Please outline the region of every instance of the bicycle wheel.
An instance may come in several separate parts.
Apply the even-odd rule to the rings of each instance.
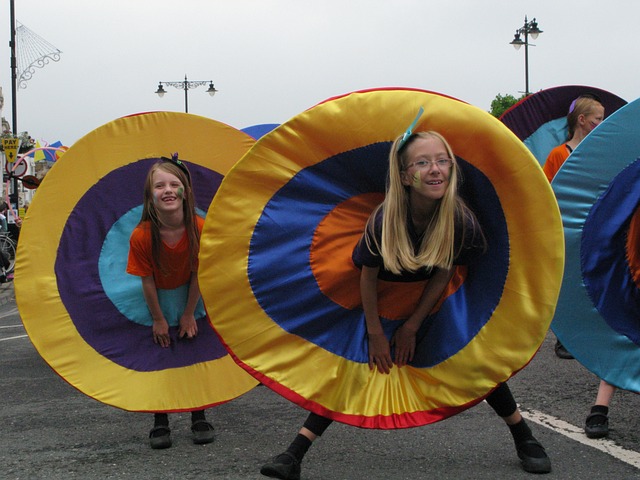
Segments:
[[[15,263],[15,259],[16,253],[15,244],[12,239],[7,236],[2,236],[0,239],[0,250],[5,257],[9,260],[9,267],[5,269],[6,274],[14,272]]]

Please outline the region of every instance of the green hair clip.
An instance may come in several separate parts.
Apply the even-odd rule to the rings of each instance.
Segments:
[[[421,106],[416,116],[403,135],[399,142],[397,147],[397,151],[399,152],[411,136],[413,132],[413,130],[424,111],[424,108]]]

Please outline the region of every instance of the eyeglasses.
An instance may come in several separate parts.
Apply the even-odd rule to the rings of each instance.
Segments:
[[[445,170],[451,167],[453,163],[451,159],[447,158],[446,159],[430,160],[421,160],[413,162],[406,166],[404,169],[405,171],[414,166],[421,170],[429,168],[436,166],[440,170]]]

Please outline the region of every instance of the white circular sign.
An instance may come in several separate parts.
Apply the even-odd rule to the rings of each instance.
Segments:
[[[17,161],[17,165],[11,162],[5,162],[5,167],[6,173],[11,173],[12,169],[14,176],[19,178],[23,176],[27,173],[28,168],[28,164],[26,160],[21,159]]]

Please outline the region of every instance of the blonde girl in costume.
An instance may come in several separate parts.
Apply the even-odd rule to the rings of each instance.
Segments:
[[[604,120],[605,113],[605,109],[599,98],[593,94],[586,93],[578,97],[571,103],[567,117],[568,133],[566,142],[552,149],[547,158],[543,167],[543,170],[550,183],[564,162],[573,151],[592,130]]]
[[[195,312],[200,296],[197,274],[199,242],[204,220],[196,214],[194,197],[188,168],[174,155],[172,159],[164,158],[152,166],[145,181],[143,197],[143,211],[140,223],[131,234],[127,272],[141,277],[144,297],[153,321],[151,333],[158,348],[169,348],[170,342],[168,313],[161,309],[157,289],[176,289],[187,285],[186,306],[179,316],[178,327],[178,338],[191,339],[198,334]],[[151,448],[157,449],[168,448],[172,444],[167,413],[154,413],[154,426],[149,434]],[[193,440],[197,445],[214,441],[214,428],[205,418],[204,410],[191,411]]]
[[[584,138],[598,125],[604,120],[605,109],[601,101],[596,95],[587,93],[576,98],[569,107],[569,112],[567,116],[568,132],[568,141],[554,148],[550,153],[543,167],[547,179],[551,182],[563,163]],[[585,421],[585,434],[590,438],[600,438],[608,436],[609,431],[608,416],[610,402],[616,390],[614,386],[601,379],[599,384],[596,399]],[[557,356],[563,359],[573,359],[573,355],[568,351],[560,341],[556,340],[554,349]]]
[[[389,175],[385,200],[371,215],[364,233],[354,250],[352,257],[355,265],[361,269],[360,288],[368,335],[369,368],[381,374],[388,374],[393,367],[401,368],[413,360],[416,347],[416,333],[443,293],[453,274],[454,265],[467,263],[476,255],[481,255],[485,250],[485,238],[475,216],[458,194],[457,185],[459,173],[456,159],[447,141],[437,132],[421,132],[414,134],[409,130],[393,142],[389,158]],[[507,385],[503,382],[487,397],[487,401],[508,426],[514,439],[517,453],[526,472],[546,473],[551,470],[551,463],[542,445],[535,439],[520,413]],[[414,313],[396,331],[390,341],[384,334],[378,312],[377,279],[402,281],[429,279]],[[261,468],[261,473],[266,476],[288,480],[300,479],[302,459],[314,440],[324,432],[333,421],[311,412],[296,437],[285,452],[275,457]]]
[[[551,182],[560,168],[568,157],[584,138],[598,125],[604,120],[605,110],[600,100],[595,94],[586,93],[576,98],[571,104],[567,115],[568,141],[552,149],[547,158],[543,167],[543,170],[549,182]],[[566,359],[573,359],[573,357],[560,341],[557,339],[554,348],[556,354],[559,358]]]

